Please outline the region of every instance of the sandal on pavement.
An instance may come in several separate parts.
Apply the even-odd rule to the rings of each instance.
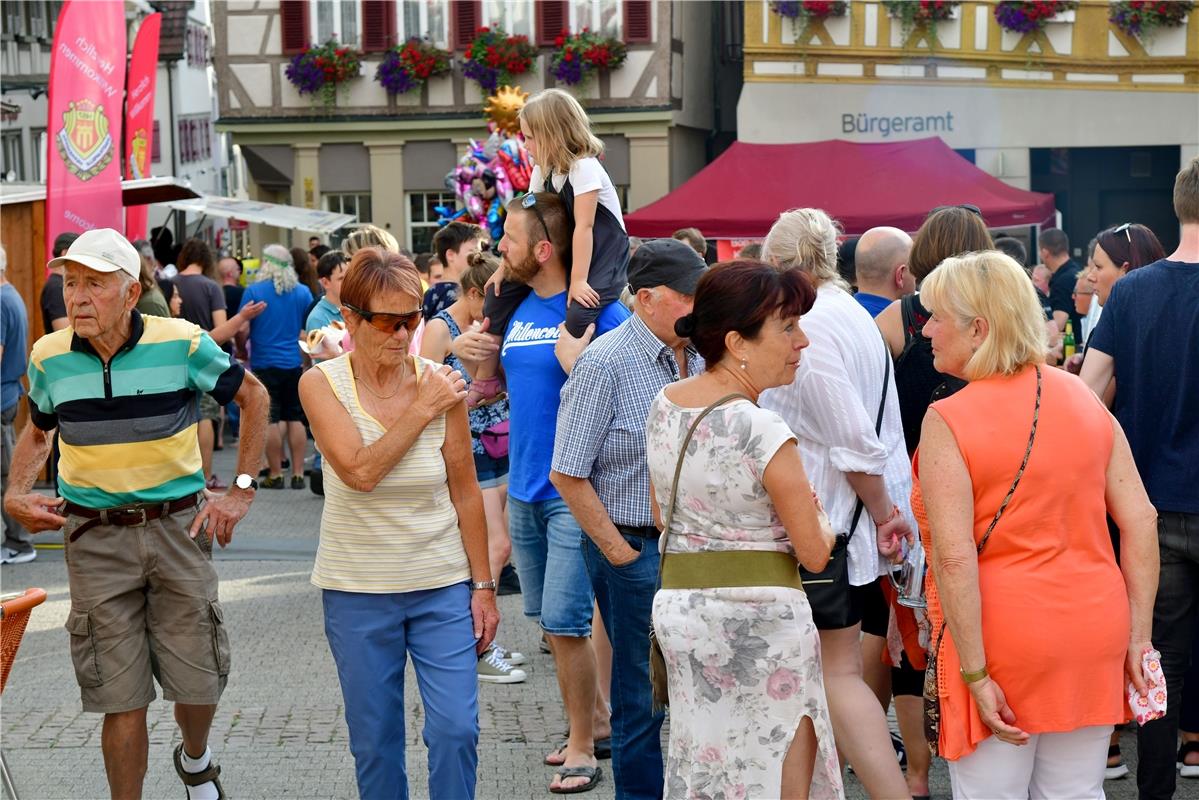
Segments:
[[[1130,769],[1123,763],[1119,744],[1109,746],[1108,753],[1108,761],[1105,767],[1105,780],[1117,780],[1123,778],[1129,774]],[[1114,758],[1117,763],[1110,763]]]
[[[611,759],[612,755],[611,742],[611,737],[609,736],[594,741],[593,750],[593,756],[599,760],[606,760]],[[543,763],[548,766],[560,767],[565,763],[565,751],[568,743],[564,741],[550,754],[546,756]],[[561,756],[562,761],[552,761],[549,759]]]
[[[601,767],[578,766],[580,767],[563,767],[557,770],[557,774],[560,780],[564,780],[574,777],[586,777],[588,782],[572,787],[564,787],[554,788],[551,784],[549,791],[556,794],[565,794],[582,793],[592,790],[601,782],[603,774]]]
[[[208,768],[198,773],[187,772],[183,767],[181,759],[184,745],[180,744],[175,749],[173,755],[174,766],[179,777],[186,786],[199,786],[206,783],[211,782],[215,785],[219,800],[227,800],[227,796],[224,792],[219,777],[222,769],[215,761],[214,757],[210,755]],[[190,798],[190,794],[185,793],[185,797]]]
[[[1177,760],[1180,773],[1180,777],[1189,778],[1199,778],[1199,765],[1192,765],[1184,763],[1186,756],[1192,753],[1199,753],[1199,742],[1193,741],[1182,742],[1178,755]]]

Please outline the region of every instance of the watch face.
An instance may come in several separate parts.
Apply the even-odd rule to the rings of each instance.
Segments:
[[[249,489],[253,481],[250,475],[244,473],[237,476],[235,483],[238,488],[243,489]]]

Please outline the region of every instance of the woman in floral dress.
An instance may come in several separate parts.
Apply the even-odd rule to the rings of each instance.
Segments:
[[[779,272],[759,261],[739,261],[715,266],[699,281],[693,313],[680,319],[678,333],[690,337],[709,367],[708,372],[666,387],[653,402],[647,424],[648,459],[659,522],[666,517],[679,451],[691,425],[708,405],[734,392],[745,396],[717,407],[698,424],[682,465],[670,531],[663,532],[667,566],[673,554],[721,551],[765,551],[792,554],[813,571],[825,566],[834,537],[806,479],[793,434],[780,417],[755,405],[760,390],[792,381],[806,340],[797,322],[800,314],[809,310],[816,294],[802,274]],[[821,673],[819,642],[805,593],[781,586],[745,586],[737,588],[663,589],[656,594],[652,619],[666,660],[670,695],[671,723],[665,787],[666,798],[843,797],[842,784]]]

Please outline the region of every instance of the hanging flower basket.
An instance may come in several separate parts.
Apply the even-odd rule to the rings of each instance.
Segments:
[[[1022,2],[1018,0],[1001,0],[996,6],[993,13],[998,24],[1006,30],[1022,34],[1042,30],[1048,21],[1057,15],[1077,8],[1078,4],[1076,0],[1037,0],[1030,2]]]
[[[286,77],[302,95],[311,95],[314,101],[319,97],[327,109],[336,105],[337,93],[340,86],[361,74],[361,53],[353,48],[340,45],[334,38],[322,45],[311,47],[295,56],[285,71]]]
[[[590,32],[586,27],[581,33],[574,34],[564,31],[555,39],[555,50],[551,59],[551,72],[558,83],[570,86],[578,85],[600,71],[616,69],[624,63],[627,57],[626,45],[618,39]]]
[[[827,18],[844,16],[848,11],[848,3],[844,0],[772,0],[771,5],[771,10],[780,16],[791,20],[795,23],[801,25],[810,20],[822,20]]]
[[[487,94],[493,93],[498,86],[512,85],[516,77],[527,72],[538,52],[525,35],[510,36],[499,26],[478,28],[474,39],[466,51],[463,69],[465,77],[475,80]]]
[[[428,41],[413,37],[403,44],[388,50],[376,71],[375,78],[386,90],[392,96],[404,94],[414,89],[419,90],[429,78],[448,73],[452,67],[452,56],[450,52],[438,48]]]
[[[927,28],[933,39],[936,39],[937,23],[952,19],[960,3],[952,0],[883,0],[883,4],[892,18],[900,21],[904,40],[915,28],[922,27]]]
[[[1123,2],[1111,2],[1109,13],[1109,21],[1127,34],[1143,38],[1151,35],[1155,29],[1165,27],[1180,27],[1194,7],[1194,2],[1179,0],[1130,0]]]

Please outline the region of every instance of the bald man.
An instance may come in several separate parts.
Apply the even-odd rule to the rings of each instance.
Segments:
[[[874,318],[895,300],[916,290],[915,279],[908,267],[908,260],[913,241],[905,231],[891,227],[875,227],[864,233],[858,241],[855,256],[856,278],[858,290],[854,297]]]

